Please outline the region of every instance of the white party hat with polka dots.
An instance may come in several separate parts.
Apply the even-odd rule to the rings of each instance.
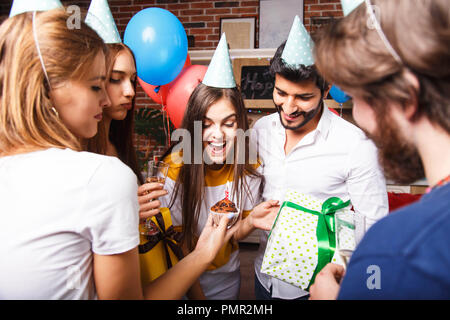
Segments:
[[[225,33],[223,33],[209,65],[209,66],[202,82],[204,84],[211,87],[224,88],[235,88],[236,86],[231,62],[228,49],[228,46]]]
[[[108,4],[107,0],[92,0],[85,21],[90,27],[96,31],[99,36],[103,39],[105,43],[122,43],[121,38],[116,25]]]
[[[9,18],[14,16],[25,12],[40,11],[45,11],[63,7],[62,3],[58,0],[43,0],[35,1],[37,0],[32,1],[28,0],[14,0],[11,8]]]
[[[314,44],[309,34],[304,26],[300,21],[299,17],[295,15],[294,21],[292,26],[281,57],[284,61],[284,63],[294,68],[298,68],[302,65],[306,66],[310,66],[314,64],[313,52],[313,48]]]
[[[346,16],[352,12],[355,9],[362,3],[365,1],[363,0],[341,0],[342,9],[343,9],[344,16]]]

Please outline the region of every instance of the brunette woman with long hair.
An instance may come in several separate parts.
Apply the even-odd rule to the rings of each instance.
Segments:
[[[161,199],[162,205],[170,208],[174,226],[180,227],[183,235],[183,245],[189,251],[194,248],[199,235],[203,228],[211,207],[224,197],[228,184],[229,197],[242,212],[243,220],[239,220],[236,238],[229,242],[224,246],[208,269],[200,278],[200,285],[206,299],[238,299],[240,281],[238,247],[237,240],[245,237],[256,228],[269,228],[274,217],[270,209],[272,202],[259,204],[259,197],[262,178],[257,170],[258,164],[256,157],[251,161],[249,142],[242,135],[238,137],[237,131],[245,132],[249,129],[246,112],[240,91],[236,88],[216,88],[200,83],[195,89],[190,97],[181,128],[184,138],[167,152],[163,160],[170,165],[166,186],[169,194]],[[201,128],[202,138],[199,146],[189,141],[196,136],[197,128]],[[261,227],[268,220],[269,226]]]
[[[228,241],[234,230],[226,231],[227,219],[222,219],[216,228],[209,219],[194,251],[163,275],[142,290],[137,247],[139,243],[138,220],[137,177],[129,168],[116,158],[81,151],[80,140],[90,138],[96,134],[98,123],[102,118],[102,110],[111,104],[104,88],[106,78],[105,55],[107,49],[99,36],[82,21],[79,28],[69,29],[66,23],[70,17],[63,8],[43,12],[22,13],[4,21],[0,28],[0,255],[7,258],[0,263],[0,299],[137,299],[144,298],[173,299],[180,298],[215,257],[222,244]]]
[[[139,182],[138,193],[138,199],[140,207],[139,213],[141,219],[145,219],[158,213],[160,203],[157,198],[168,193],[157,183],[145,183],[138,165],[135,149],[133,143],[136,83],[137,77],[135,60],[132,52],[124,43],[114,43],[112,44],[107,44],[108,52],[106,60],[107,66],[107,73],[106,90],[111,101],[111,106],[104,109],[102,121],[99,124],[98,134],[87,141],[86,150],[92,152],[117,157],[124,163],[130,167],[137,177]]]

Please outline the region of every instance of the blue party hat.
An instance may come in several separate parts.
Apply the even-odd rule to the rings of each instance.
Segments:
[[[116,25],[108,4],[107,0],[92,0],[86,18],[85,22],[93,29],[98,33],[105,43],[120,43],[122,42]]]
[[[344,16],[346,16],[352,12],[355,9],[362,3],[365,1],[363,0],[341,0],[342,9],[343,9]]]
[[[204,84],[211,87],[224,88],[235,88],[236,86],[231,62],[228,49],[228,46],[225,33],[223,33],[216,49],[210,63],[202,82]]]
[[[62,3],[58,0],[41,0],[37,1],[23,0],[14,0],[10,13],[9,18],[14,16],[25,12],[40,11],[45,11],[54,9],[59,7],[63,8]]]
[[[314,64],[313,49],[314,44],[309,34],[304,26],[300,21],[299,17],[295,15],[294,21],[292,26],[281,57],[284,61],[284,63],[292,67],[297,68],[301,65],[310,66]]]

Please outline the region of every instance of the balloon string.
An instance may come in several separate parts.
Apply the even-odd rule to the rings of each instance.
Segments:
[[[166,144],[169,148],[170,147],[171,141],[170,136],[170,132],[169,119],[167,114],[166,113],[167,110],[166,109],[161,92],[161,90],[159,90],[160,86],[157,86],[158,90],[157,93],[159,93],[161,104],[162,109],[162,113],[163,117],[162,118],[163,124],[163,128],[165,135],[166,140]],[[167,118],[167,130],[166,128],[164,116],[165,117]]]
[[[165,133],[166,144],[167,146],[167,133],[165,123],[165,118],[164,120],[165,114],[165,109],[162,98],[161,93],[159,93],[161,104],[162,120],[164,135]]]
[[[171,140],[170,125],[169,119],[168,115],[166,115],[167,123],[168,140],[168,145],[169,149],[171,145]]]

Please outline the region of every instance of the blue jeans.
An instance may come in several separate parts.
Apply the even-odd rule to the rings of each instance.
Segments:
[[[272,295],[272,287],[268,292],[260,282],[258,278],[255,273],[255,282],[254,280],[255,286],[255,299],[258,300],[282,300],[284,299],[277,298],[273,298]],[[308,300],[309,296],[309,294],[295,299],[292,300]]]

